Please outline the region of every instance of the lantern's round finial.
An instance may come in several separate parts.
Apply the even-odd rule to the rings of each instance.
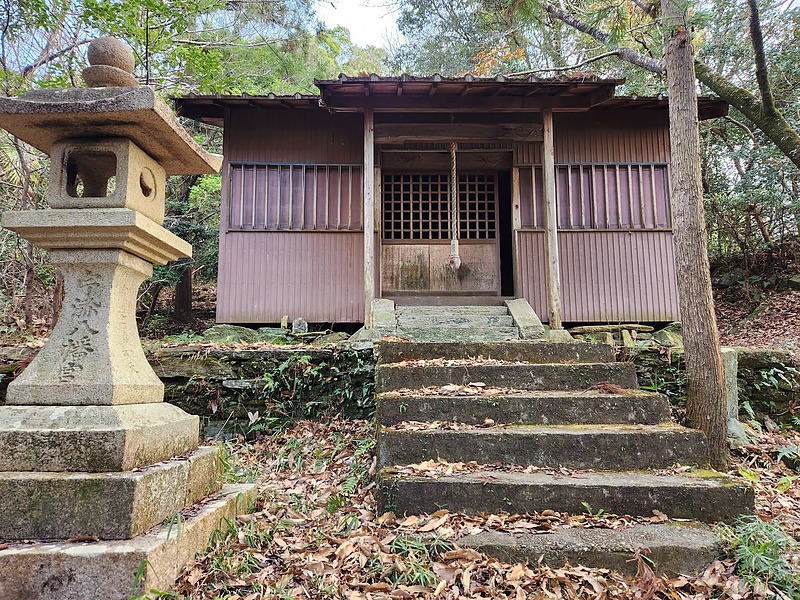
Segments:
[[[137,86],[138,82],[132,74],[135,64],[133,52],[123,41],[113,37],[101,37],[93,40],[90,44],[88,50],[88,58],[90,66],[83,69],[83,77],[88,87],[108,87]]]

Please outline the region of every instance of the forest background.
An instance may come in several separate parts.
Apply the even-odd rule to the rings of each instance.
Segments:
[[[3,95],[14,96],[32,88],[80,86],[88,41],[99,35],[116,35],[133,47],[140,83],[153,86],[166,98],[189,93],[252,94],[315,93],[313,80],[335,78],[338,73],[396,75],[401,73],[488,76],[579,77],[587,74],[626,79],[616,93],[652,97],[666,92],[659,4],[639,0],[548,2],[540,0],[395,0],[385,8],[395,14],[402,37],[380,47],[355,45],[345,27],[327,27],[316,18],[314,0],[1,0],[0,5],[0,78]],[[758,304],[767,290],[788,286],[786,273],[797,272],[800,216],[800,8],[794,0],[727,0],[719,2],[687,2],[684,6],[692,28],[699,93],[719,95],[732,104],[728,117],[701,123],[703,189],[709,233],[708,246],[715,269],[744,292],[749,303]],[[140,312],[151,315],[162,292],[176,287],[174,314],[178,320],[191,319],[191,283],[215,281],[220,191],[220,175],[170,178],[167,226],[195,246],[194,259],[159,269],[140,292]],[[0,335],[48,328],[58,311],[60,281],[45,254],[4,229],[0,235]],[[47,157],[4,133],[0,135],[0,210],[44,209],[48,172]],[[200,143],[213,150],[221,151],[221,129],[185,122]]]

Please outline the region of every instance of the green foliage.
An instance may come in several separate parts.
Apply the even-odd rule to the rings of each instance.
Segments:
[[[778,591],[788,598],[796,598],[800,592],[800,572],[794,569],[788,559],[788,554],[798,551],[798,542],[782,531],[780,520],[765,522],[755,515],[747,515],[739,518],[733,527],[722,525],[719,529],[728,546],[727,553],[737,560],[736,568],[737,573],[752,584],[761,586],[774,593]]]
[[[441,555],[453,549],[452,544],[439,536],[425,537],[421,535],[411,535],[401,534],[394,538],[390,544],[390,550],[404,559],[399,567],[396,562],[386,563],[375,559],[365,567],[374,573],[378,573],[398,585],[418,585],[426,587],[433,587],[438,583],[438,578],[432,570],[433,563]]]
[[[685,406],[686,399],[687,376],[684,359],[681,357],[675,359],[668,364],[654,367],[649,375],[649,382],[644,383],[640,386],[643,390],[655,392],[663,394],[670,400],[670,403],[676,406]]]

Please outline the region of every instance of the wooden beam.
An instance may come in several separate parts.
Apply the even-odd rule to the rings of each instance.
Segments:
[[[517,141],[543,141],[542,125],[533,123],[484,124],[464,123],[443,124],[429,123],[409,123],[399,124],[385,123],[375,125],[375,144],[398,143],[433,142],[464,142],[508,140]]]
[[[374,193],[375,189],[374,138],[374,113],[370,108],[364,111],[363,197],[364,201],[363,217],[364,245],[364,327],[371,330],[373,323],[372,306],[375,295],[374,283],[375,279],[375,202]]]
[[[557,233],[558,221],[558,212],[556,190],[556,176],[554,154],[553,116],[552,110],[545,108],[542,112],[543,120],[543,187],[545,204],[546,266],[549,325],[550,329],[562,329],[562,321],[560,281],[560,274]]]
[[[512,112],[523,110],[538,111],[544,108],[550,108],[567,111],[582,111],[587,110],[613,92],[613,88],[609,93],[603,92],[598,100],[583,95],[559,96],[517,96],[503,95],[491,97],[468,93],[464,95],[443,92],[440,85],[436,94],[431,97],[427,95],[428,89],[422,94],[413,93],[405,87],[402,96],[396,96],[396,88],[391,95],[373,93],[368,98],[361,95],[334,95],[326,90],[322,92],[325,106],[331,109],[343,111],[351,110],[355,112],[370,108],[384,112],[393,111],[463,112],[480,111]],[[465,87],[463,91],[474,89]]]

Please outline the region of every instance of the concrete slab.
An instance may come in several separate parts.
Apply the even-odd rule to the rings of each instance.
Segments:
[[[184,566],[198,553],[205,549],[214,530],[226,528],[225,520],[232,520],[239,514],[251,512],[255,504],[256,486],[252,484],[225,485],[220,492],[195,508],[182,519],[169,525],[157,527],[136,539],[93,543],[35,543],[13,544],[0,551],[0,598],[27,600],[126,600],[132,596],[151,589],[169,590]],[[142,568],[143,576],[137,583],[136,574]]]
[[[185,459],[168,461],[135,471],[106,473],[0,472],[0,539],[9,540],[38,539],[66,539],[91,535],[103,539],[125,539],[134,537],[167,518],[178,513],[193,502],[219,487],[216,481],[221,468],[218,447],[201,447]]]
[[[515,473],[487,469],[473,472],[435,478],[393,474],[390,467],[382,472],[379,481],[379,499],[381,510],[394,512],[398,515],[428,513],[441,509],[468,514],[510,512],[523,514],[548,510],[578,514],[586,512],[588,504],[592,511],[603,511],[608,514],[651,516],[656,509],[672,518],[689,519],[710,523],[721,521],[731,522],[742,514],[752,514],[754,507],[753,489],[728,476],[712,471],[700,471],[677,475],[661,476],[640,472],[591,472],[572,475],[537,473]]]
[[[609,382],[624,388],[636,389],[638,385],[634,365],[630,363],[583,363],[578,365],[568,364],[540,364],[496,365],[474,364],[459,366],[432,366],[392,364],[380,364],[377,368],[377,393],[403,388],[414,389],[452,384],[464,385],[470,382],[484,382],[487,386],[504,387],[522,390],[587,390],[590,386],[603,382]]]
[[[198,445],[199,418],[167,403],[148,403],[112,406],[0,406],[0,471],[70,471],[74,472],[123,471],[156,463],[195,449]]]
[[[508,343],[480,342],[458,342],[454,343],[432,342],[425,343],[386,341],[382,341],[379,347],[381,362],[385,364],[407,360],[420,360],[441,358],[448,359],[463,359],[479,357],[508,361],[534,363],[586,363],[614,362],[613,349],[603,345],[576,342],[564,343],[547,343],[530,340],[516,340]]]
[[[378,466],[411,464],[439,458],[452,462],[465,462],[474,461],[480,464],[505,463],[543,467],[564,467],[569,469],[636,470],[667,468],[675,464],[705,466],[708,462],[705,437],[700,431],[667,424],[655,426],[639,425],[514,426],[506,428],[497,427],[480,429],[449,430],[443,429],[399,430],[383,427],[379,428],[378,447]]]
[[[519,330],[515,327],[505,327],[484,325],[480,326],[473,325],[469,326],[456,327],[449,325],[429,325],[423,326],[419,323],[408,326],[398,326],[396,334],[399,337],[420,342],[474,342],[478,341],[495,342],[514,340],[519,339]]]
[[[595,392],[562,392],[542,391],[498,396],[478,395],[474,396],[432,395],[408,396],[389,391],[378,396],[377,418],[382,425],[390,425],[405,421],[448,421],[471,424],[482,424],[488,418],[499,424],[603,424],[622,423],[655,424],[671,420],[669,401],[663,395],[632,390],[625,394],[603,394]]]
[[[699,574],[721,554],[718,536],[708,528],[691,524],[660,524],[656,525],[638,525],[620,530],[600,529],[559,529],[551,533],[519,535],[490,531],[460,538],[458,543],[478,550],[504,562],[541,563],[557,568],[567,564],[610,569],[632,575],[636,573],[636,561],[630,561],[637,549],[649,549],[648,557],[655,565],[655,572],[670,574]]]

